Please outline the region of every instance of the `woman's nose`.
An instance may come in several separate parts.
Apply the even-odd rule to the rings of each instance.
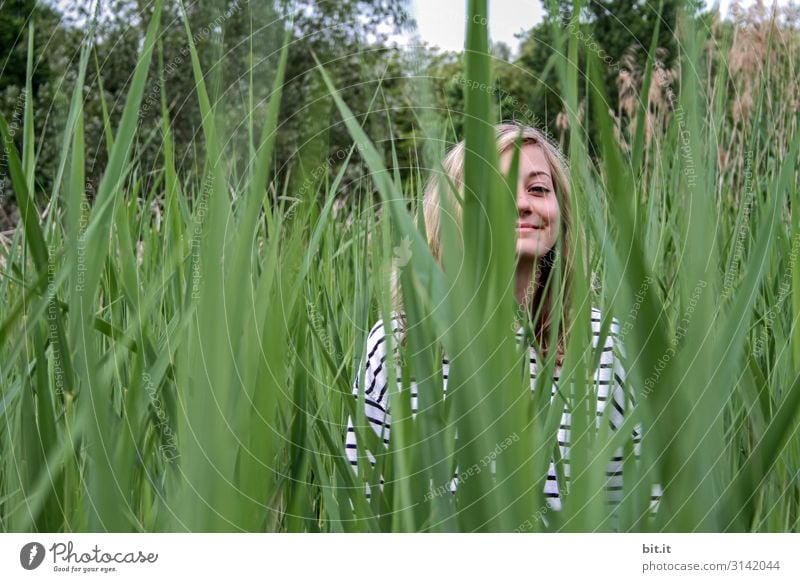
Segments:
[[[518,211],[522,213],[532,212],[532,203],[529,196],[524,188],[519,188],[517,194],[516,200]]]

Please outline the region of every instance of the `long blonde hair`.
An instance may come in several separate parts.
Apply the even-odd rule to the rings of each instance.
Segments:
[[[540,274],[533,297],[530,314],[531,320],[539,312],[533,327],[536,339],[545,355],[549,353],[548,344],[550,331],[555,323],[552,318],[556,293],[560,293],[562,301],[562,323],[557,332],[556,361],[559,366],[563,363],[565,334],[571,327],[566,320],[569,316],[569,301],[572,282],[572,241],[571,194],[567,162],[557,146],[541,131],[533,127],[506,121],[496,126],[497,153],[501,154],[514,147],[517,137],[521,137],[520,147],[529,144],[539,145],[549,166],[560,210],[561,222],[559,231],[561,259],[557,264],[561,271],[562,285],[558,290],[553,283],[547,285],[556,263],[555,259],[556,249],[555,245],[546,255],[538,258],[536,268]],[[440,190],[441,176],[433,172],[428,179],[423,195],[423,211],[428,245],[435,260],[442,268],[440,211],[442,194]],[[444,171],[459,193],[463,197],[463,186],[465,142],[462,140],[450,149],[441,163]],[[397,271],[392,273],[392,301],[394,310],[403,318],[402,297]],[[462,223],[461,207],[450,188],[443,188],[449,207],[454,211],[456,223]]]

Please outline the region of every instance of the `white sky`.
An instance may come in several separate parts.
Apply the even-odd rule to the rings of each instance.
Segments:
[[[465,29],[466,0],[411,0],[412,15],[416,20],[420,37],[430,45],[437,46],[444,50],[461,51],[464,45]],[[519,41],[514,38],[514,34],[531,28],[542,20],[544,13],[541,0],[488,0],[490,37],[493,42],[501,41],[510,46],[513,53],[518,49]],[[717,0],[723,15],[727,13],[732,0]],[[751,5],[756,0],[743,0],[740,4],[744,7]],[[716,0],[705,0],[707,6],[714,6]],[[777,0],[779,5],[787,5],[790,0]],[[767,6],[773,3],[769,0],[765,0]]]
[[[411,9],[418,26],[418,31],[423,40],[444,50],[461,51],[464,45],[466,23],[465,21],[467,0],[412,0]],[[544,12],[540,0],[489,0],[488,5],[489,15],[490,37],[493,42],[502,41],[515,50],[519,43],[514,37],[515,33],[529,29],[542,20]]]

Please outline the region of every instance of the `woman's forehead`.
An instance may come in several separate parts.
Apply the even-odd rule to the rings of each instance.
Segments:
[[[539,144],[529,143],[523,145],[520,150],[519,171],[521,178],[526,178],[530,175],[535,175],[541,177],[551,178],[550,165],[543,149]],[[500,157],[500,165],[504,173],[507,172],[510,166],[514,151],[513,147],[505,150]]]

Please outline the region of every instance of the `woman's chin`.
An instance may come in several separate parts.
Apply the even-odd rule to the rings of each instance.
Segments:
[[[541,250],[539,246],[528,241],[517,242],[516,253],[519,260],[534,260],[542,256],[546,252],[540,252]]]

